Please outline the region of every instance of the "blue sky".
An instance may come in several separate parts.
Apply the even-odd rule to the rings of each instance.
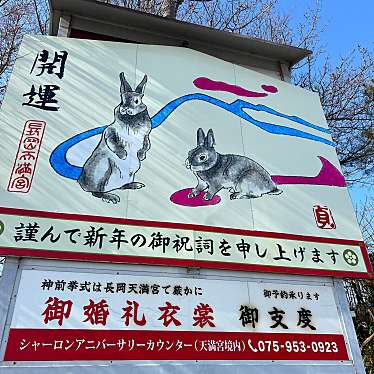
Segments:
[[[322,11],[323,23],[326,24],[326,30],[322,35],[322,39],[327,46],[333,60],[340,58],[338,57],[348,53],[359,44],[373,51],[374,47],[373,15],[374,13],[374,0],[357,0],[353,2],[346,0],[324,0],[322,3]],[[374,197],[374,192],[373,188],[369,189],[360,187],[350,188],[350,192],[354,205],[364,200],[366,196]]]
[[[374,0],[358,0],[354,1],[344,0],[322,0],[322,18],[321,23],[325,27],[324,31],[321,35],[321,39],[333,63],[338,61],[340,57],[346,55],[354,48],[358,45],[369,49],[374,53],[374,29],[373,24],[374,4]],[[308,4],[314,4],[314,0],[279,0],[281,9],[287,11],[292,8],[294,20],[297,21],[302,15],[303,11]],[[370,196],[374,199],[374,188],[369,189],[365,188],[356,187],[350,189],[351,196],[354,204],[364,200],[366,196]]]
[[[322,3],[322,11],[323,23],[327,23],[327,27],[322,36],[323,40],[327,43],[332,55],[337,56],[347,53],[358,44],[368,47],[373,50],[374,35],[373,28],[374,0],[358,0],[354,1],[342,0],[324,0]]]
[[[358,44],[368,47],[372,50],[374,49],[374,39],[373,24],[374,4],[374,0],[358,0],[354,1],[344,0],[321,0],[322,6],[322,18],[321,22],[325,27],[325,31],[322,33],[321,38],[328,48],[329,52],[334,59],[347,53]],[[286,11],[292,10],[293,16],[296,22],[300,17],[307,6],[315,4],[315,0],[279,0],[280,8]]]
[[[324,41],[327,45],[332,57],[337,57],[349,53],[350,50],[359,44],[370,49],[372,52],[374,49],[374,35],[373,26],[374,0],[357,0],[353,2],[346,0],[325,0],[322,4],[322,11],[323,21],[328,23],[325,31],[322,36]],[[354,203],[364,200],[366,196],[374,197],[374,193],[373,189],[359,188],[358,187],[349,189]]]

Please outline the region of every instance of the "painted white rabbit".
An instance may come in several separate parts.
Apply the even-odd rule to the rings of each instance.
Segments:
[[[120,73],[121,87],[120,85],[121,102],[114,110],[114,121],[104,131],[99,143],[85,163],[78,182],[84,191],[91,192],[93,196],[104,199],[103,201],[115,203],[120,201],[119,196],[109,192],[118,189],[136,189],[144,187],[144,183],[134,182],[135,173],[140,169],[140,162],[146,158],[146,153],[150,147],[149,135],[151,130],[151,120],[146,107],[142,100],[147,79],[146,74],[134,91],[124,77],[124,73]]]
[[[198,185],[190,192],[189,197],[193,197],[205,190],[204,200],[211,200],[216,193],[222,189],[230,189],[230,199],[258,198],[265,194],[279,194],[282,192],[273,181],[269,173],[259,164],[253,160],[244,156],[231,154],[219,154],[214,148],[215,143],[213,131],[209,129],[206,138],[203,130],[200,127],[197,132],[197,146],[188,153],[188,157],[186,161],[186,167],[192,170],[198,181]]]

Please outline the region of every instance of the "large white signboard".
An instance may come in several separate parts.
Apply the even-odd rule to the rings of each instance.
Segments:
[[[369,263],[331,137],[317,95],[264,75],[185,48],[64,39],[49,37],[26,37],[21,47],[0,117],[3,134],[1,139],[0,254],[44,256],[58,258],[108,260],[108,255],[117,255],[109,261],[129,261],[130,254],[139,262],[151,262],[159,257],[184,260],[193,258],[197,266],[217,266],[272,271],[284,271],[284,267],[308,274],[367,276]],[[165,242],[157,236],[163,253],[139,251],[130,241],[135,234],[145,236],[147,249],[153,234],[168,238]],[[190,253],[173,255],[162,246],[183,238],[181,245],[191,249]],[[210,242],[215,246],[215,256],[202,259],[201,241],[212,240],[203,243],[205,250],[210,251]],[[253,256],[247,259],[245,247],[236,246],[249,239]],[[228,245],[241,254],[218,256]],[[268,256],[256,260],[256,251],[262,254],[267,247]],[[116,240],[121,241],[122,249],[116,252]],[[275,261],[280,255],[291,259]],[[91,234],[91,245],[84,244]]]
[[[162,360],[166,359],[245,360],[344,360],[349,359],[340,319],[331,286],[272,283],[246,281],[216,280],[88,273],[23,270],[11,324],[5,357],[5,361],[96,360]]]

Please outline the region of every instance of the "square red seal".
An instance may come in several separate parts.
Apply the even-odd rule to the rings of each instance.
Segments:
[[[314,204],[313,209],[314,215],[317,226],[322,229],[336,229],[336,224],[334,220],[332,212],[327,206],[315,205]]]
[[[28,120],[25,124],[19,144],[18,150],[15,159],[7,190],[10,192],[20,192],[25,193],[29,192],[32,184],[32,180],[34,175],[42,140],[44,134],[46,123],[43,121]]]

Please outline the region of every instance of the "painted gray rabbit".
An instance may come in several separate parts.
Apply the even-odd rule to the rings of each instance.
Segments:
[[[260,165],[252,159],[240,155],[226,154],[219,154],[214,148],[215,143],[213,131],[209,129],[206,138],[203,130],[200,127],[197,132],[197,147],[190,151],[186,163],[186,167],[192,170],[198,181],[198,185],[190,191],[189,198],[193,197],[205,190],[204,200],[211,200],[216,193],[222,189],[230,189],[230,199],[258,198],[265,194],[279,194],[282,192],[272,180],[270,174]]]
[[[134,182],[134,177],[136,173],[140,168],[140,162],[146,158],[146,153],[150,148],[150,143],[149,136],[151,129],[151,120],[146,107],[142,100],[147,79],[146,74],[134,91],[124,77],[124,73],[120,73],[120,86],[121,102],[114,110],[114,121],[104,130],[99,143],[85,163],[78,182],[84,191],[91,192],[93,196],[100,198],[104,201],[109,202],[116,203],[120,201],[119,196],[109,192],[118,189],[136,189],[144,187],[144,183]]]

